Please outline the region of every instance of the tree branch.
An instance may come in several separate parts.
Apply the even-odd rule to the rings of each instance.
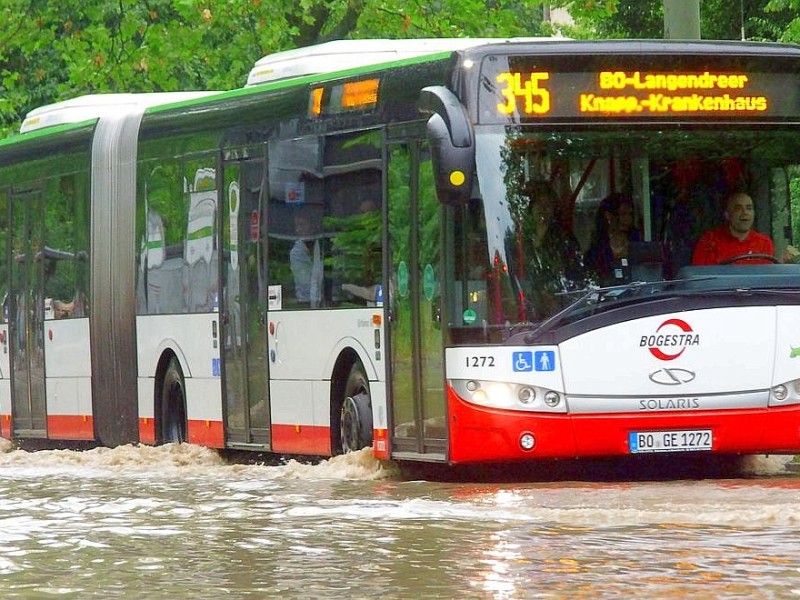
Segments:
[[[3,49],[5,48],[9,40],[14,39],[22,29],[23,25],[31,20],[35,0],[29,0],[28,5],[23,15],[18,19],[17,26],[13,29],[7,32],[6,38],[0,39],[0,56],[3,56],[5,53]]]
[[[321,2],[314,5],[310,11],[310,18],[305,19],[300,15],[290,15],[286,18],[289,24],[297,28],[298,32],[292,39],[297,47],[309,46],[318,43],[322,29],[330,16],[330,8]]]
[[[340,22],[320,41],[326,41],[345,38],[356,29],[357,24],[364,7],[364,0],[351,0],[348,4],[344,15]]]

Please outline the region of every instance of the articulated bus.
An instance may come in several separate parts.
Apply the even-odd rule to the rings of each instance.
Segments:
[[[703,232],[722,224],[725,198],[746,191],[755,206],[755,229],[771,237],[778,257],[800,237],[800,47],[773,44],[697,41],[580,41],[532,39],[340,41],[268,56],[256,63],[245,86],[233,91],[81,97],[30,112],[19,135],[0,142],[0,291],[4,297],[0,333],[0,435],[11,440],[49,445],[186,442],[224,449],[326,457],[371,446],[377,458],[453,465],[673,452],[681,456],[800,452],[800,265],[752,254],[725,265],[692,265],[692,250]],[[604,273],[591,252],[609,197],[623,197],[629,207],[627,248]]]

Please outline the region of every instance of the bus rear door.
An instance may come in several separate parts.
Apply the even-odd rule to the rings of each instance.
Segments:
[[[258,446],[268,450],[270,443],[270,423],[266,326],[265,250],[262,243],[262,197],[264,164],[261,159],[225,161],[222,212],[220,220],[223,249],[221,292],[221,328],[223,389],[226,420],[226,439],[229,446],[235,447]]]
[[[46,416],[44,350],[44,326],[45,312],[43,288],[43,228],[44,222],[42,192],[38,189],[12,191],[10,240],[11,260],[11,298],[9,304],[9,333],[11,350],[12,370],[11,386],[12,392],[13,437],[46,437]]]

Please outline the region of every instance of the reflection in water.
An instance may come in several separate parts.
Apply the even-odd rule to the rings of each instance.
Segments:
[[[752,459],[746,470],[756,476],[718,480],[475,483],[404,480],[397,469],[374,460],[369,450],[311,465],[289,460],[276,465],[232,464],[210,450],[186,445],[27,453],[6,446],[0,454],[0,596],[5,597],[123,598],[354,597],[449,597],[504,598],[642,595],[782,597],[800,594],[800,479],[785,471],[785,459]]]

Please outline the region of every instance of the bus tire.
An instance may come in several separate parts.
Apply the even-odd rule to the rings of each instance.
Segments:
[[[344,454],[372,446],[373,427],[372,408],[369,384],[362,365],[360,361],[356,361],[351,368],[346,381],[339,418],[339,431],[341,451]]]
[[[185,386],[183,374],[178,359],[173,356],[170,360],[166,369],[161,390],[160,415],[161,444],[187,442],[187,427]]]

